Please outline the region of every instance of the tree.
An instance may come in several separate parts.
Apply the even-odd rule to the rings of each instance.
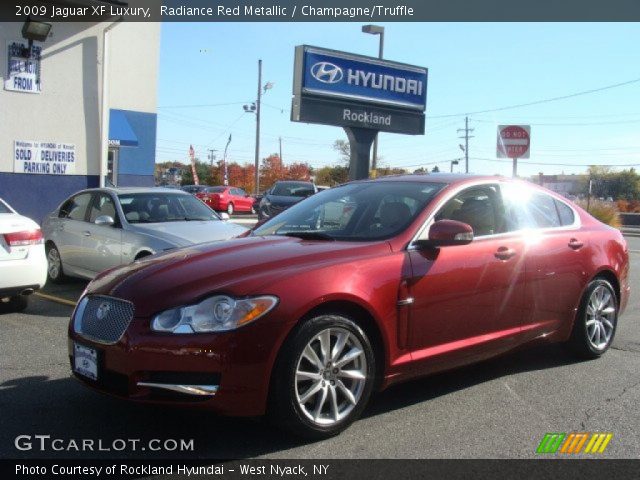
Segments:
[[[207,163],[199,161],[196,157],[195,161],[196,165],[196,171],[198,175],[199,179],[199,183],[202,185],[209,185],[212,179],[210,165]],[[192,185],[195,183],[193,178],[191,165],[189,163],[184,169],[181,182],[181,185]]]
[[[261,169],[260,186],[263,191],[270,188],[277,180],[282,180],[288,178],[289,170],[283,163],[280,157],[276,154],[273,154],[268,157],[263,159],[262,162]]]
[[[338,139],[334,141],[333,148],[336,151],[340,154],[340,161],[348,165],[350,161],[350,145],[348,141],[342,139]]]
[[[437,165],[433,167],[432,172],[432,173],[436,173],[440,172],[440,170],[438,166]]]
[[[293,180],[301,180],[308,181],[310,178],[310,166],[306,163],[293,163],[288,167],[289,171],[289,178]]]

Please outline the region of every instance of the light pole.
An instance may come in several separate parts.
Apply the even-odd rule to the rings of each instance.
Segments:
[[[261,99],[263,86],[262,85],[262,60],[258,59],[258,77],[257,100],[253,104],[243,106],[245,112],[250,113],[256,113],[256,131],[255,154],[255,192],[256,196],[259,192],[259,167],[260,145],[260,123]],[[267,82],[264,86],[264,90],[265,92],[273,87],[273,83]]]
[[[453,166],[459,164],[459,159],[456,159],[451,161],[450,170],[451,173],[453,173]]]
[[[362,26],[362,32],[374,35],[379,35],[379,51],[378,58],[383,59],[384,43],[384,32],[385,30],[383,26],[370,24]],[[378,137],[377,133],[373,143],[372,166],[372,171],[376,177],[377,161]]]

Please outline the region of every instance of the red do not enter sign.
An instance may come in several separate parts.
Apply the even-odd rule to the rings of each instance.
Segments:
[[[530,146],[530,125],[498,125],[497,148],[497,158],[529,158]]]

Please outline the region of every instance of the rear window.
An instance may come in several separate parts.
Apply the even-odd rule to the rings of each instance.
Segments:
[[[5,213],[13,213],[8,207],[1,199],[0,201],[0,214]]]
[[[312,184],[300,182],[280,182],[274,186],[272,191],[272,195],[277,196],[287,196],[306,197],[311,195],[315,193],[315,190]]]
[[[209,193],[221,193],[225,191],[226,187],[218,186],[216,187],[210,187],[206,189],[206,192]]]

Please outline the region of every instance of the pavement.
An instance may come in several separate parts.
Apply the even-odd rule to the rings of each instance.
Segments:
[[[338,437],[320,442],[306,442],[289,436],[257,419],[224,418],[204,411],[132,404],[88,390],[70,377],[66,345],[66,330],[72,306],[35,296],[24,313],[0,313],[0,418],[0,458],[131,458],[162,459],[167,453],[146,451],[92,452],[18,451],[13,444],[16,436],[42,434],[64,439],[100,439],[107,443],[118,438],[159,439],[194,439],[194,452],[171,452],[171,458],[227,459],[232,458],[282,458],[299,459],[330,458],[533,458],[538,445],[546,432],[613,432],[613,438],[602,458],[638,458],[640,451],[640,340],[640,292],[635,288],[612,347],[599,361],[577,361],[560,346],[554,345],[519,351],[487,362],[393,387],[373,397],[362,418]],[[640,238],[630,237],[631,263],[631,285],[640,285]],[[44,294],[76,299],[86,283],[76,282],[62,286],[46,287]]]

